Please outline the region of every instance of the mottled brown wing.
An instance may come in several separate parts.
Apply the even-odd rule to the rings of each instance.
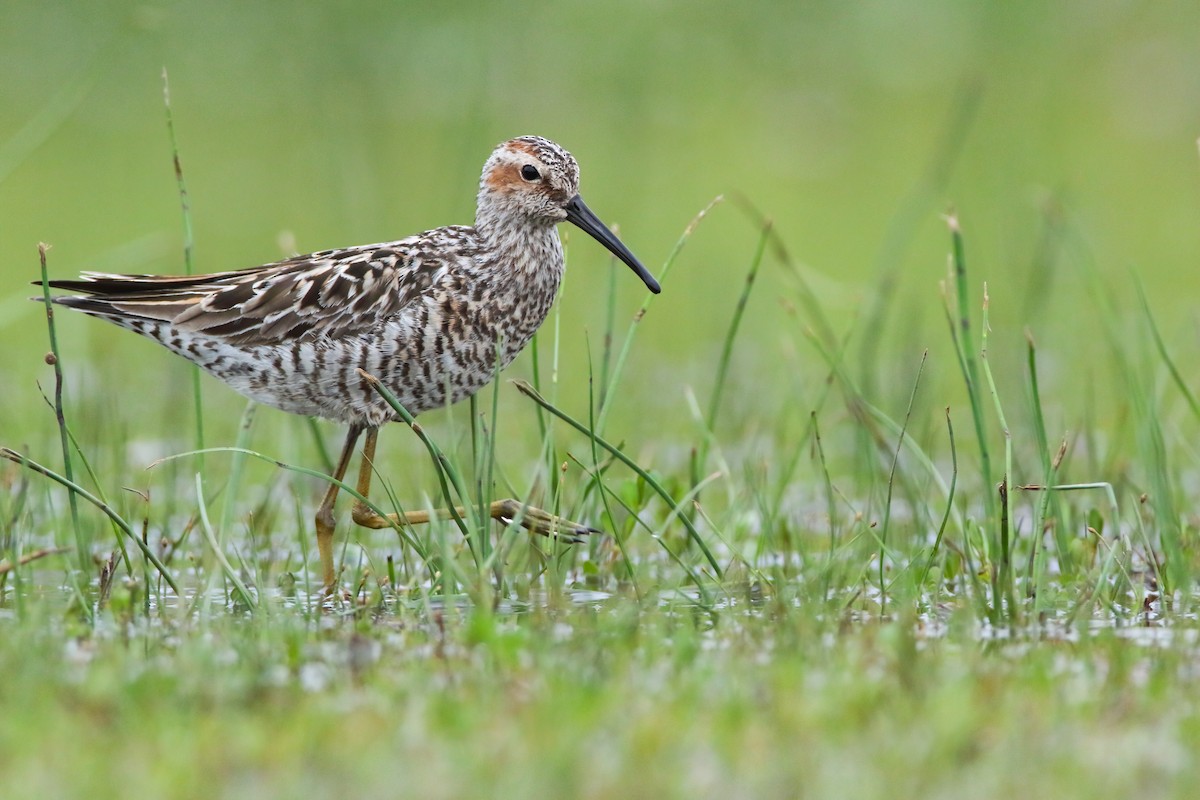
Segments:
[[[446,264],[433,249],[422,247],[422,235],[395,242],[319,252],[241,271],[186,277],[86,274],[81,281],[52,281],[54,287],[86,292],[90,304],[101,303],[120,315],[169,321],[179,329],[205,334],[242,346],[267,345],[300,338],[343,337],[369,331],[426,292],[446,273]]]
[[[176,327],[221,338],[229,342],[246,346],[322,336],[339,338],[370,330],[382,320],[398,312],[431,286],[438,265],[420,262],[402,242],[315,254],[263,268],[260,272],[210,294],[184,310],[172,321]]]

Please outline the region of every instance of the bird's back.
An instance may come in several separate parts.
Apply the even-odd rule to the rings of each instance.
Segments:
[[[361,376],[359,369],[380,378],[413,414],[465,398],[483,386],[526,345],[552,305],[562,270],[561,249],[553,227],[535,233],[531,246],[512,253],[470,227],[451,225],[394,242],[318,252],[247,270],[192,276],[168,277],[87,273],[78,281],[52,281],[50,286],[82,293],[54,298],[55,302],[108,320],[152,339],[194,362],[250,399],[290,412],[375,426],[394,415]]]

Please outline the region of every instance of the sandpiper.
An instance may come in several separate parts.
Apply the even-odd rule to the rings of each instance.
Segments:
[[[556,224],[565,220],[580,227],[630,267],[653,293],[661,291],[656,279],[580,199],[578,162],[563,147],[542,137],[522,136],[499,144],[485,163],[479,185],[475,225],[441,227],[397,241],[316,252],[249,269],[193,276],[130,275],[84,272],[78,280],[53,280],[51,287],[82,293],[54,297],[54,302],[112,322],[161,343],[251,399],[288,412],[344,422],[350,426],[332,478],[341,482],[359,437],[366,433],[357,485],[358,493],[368,496],[379,426],[396,417],[362,373],[378,378],[413,415],[466,398],[484,386],[526,346],[551,309],[563,274],[565,262]],[[594,530],[509,499],[491,503],[492,518],[518,521],[528,529],[573,539]],[[331,591],[337,582],[333,556],[334,508],[339,485],[334,481],[327,490],[314,518],[325,587]],[[428,522],[428,512],[381,516],[357,501],[351,515],[357,524],[373,528]]]

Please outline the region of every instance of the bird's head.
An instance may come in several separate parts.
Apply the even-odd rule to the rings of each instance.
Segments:
[[[579,194],[579,167],[573,156],[558,144],[538,136],[521,136],[498,145],[485,164],[481,177],[476,224],[501,225],[514,219],[533,224],[550,226],[565,221],[576,225],[598,241],[633,270],[653,293],[658,293],[660,288],[657,282],[637,259],[585,204]]]

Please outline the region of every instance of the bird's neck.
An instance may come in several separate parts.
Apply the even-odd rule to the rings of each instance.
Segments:
[[[564,273],[564,255],[556,226],[530,220],[492,219],[478,214],[475,230],[481,241],[483,257],[474,261],[478,279],[485,288],[486,302],[494,304],[510,322],[503,334],[502,366],[509,364],[531,339],[546,317],[554,301]]]
[[[552,224],[522,216],[494,216],[481,212],[477,217],[475,228],[487,247],[502,262],[497,266],[543,280],[550,279],[556,284],[561,277],[564,264],[563,251],[556,227]]]

